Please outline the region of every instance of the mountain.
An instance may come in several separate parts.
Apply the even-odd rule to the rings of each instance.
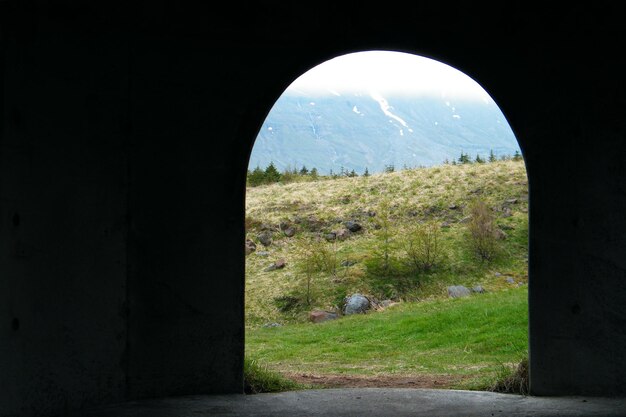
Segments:
[[[485,159],[492,150],[497,156],[512,155],[519,150],[519,145],[502,112],[490,98],[478,99],[391,94],[387,96],[376,92],[345,92],[329,91],[323,95],[288,89],[277,101],[270,111],[259,132],[249,162],[249,169],[264,168],[271,162],[281,171],[287,168],[316,167],[320,173],[325,174],[332,170],[337,173],[342,169],[362,173],[366,168],[371,172],[381,172],[388,164],[399,168],[437,165],[447,160],[457,159],[462,151],[474,159],[478,153]]]

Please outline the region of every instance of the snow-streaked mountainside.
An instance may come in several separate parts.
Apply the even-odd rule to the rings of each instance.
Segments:
[[[486,159],[492,149],[496,156],[513,155],[519,146],[504,116],[493,100],[426,96],[387,95],[376,92],[311,94],[287,90],[277,101],[269,113],[258,135],[250,158],[249,169],[264,168],[271,162],[281,171],[288,168],[316,167],[320,173],[327,174],[331,169],[338,174],[341,169],[363,173],[366,167],[372,173],[381,171],[390,164],[398,168],[438,165],[445,160],[457,159],[462,151],[474,159],[477,154]]]

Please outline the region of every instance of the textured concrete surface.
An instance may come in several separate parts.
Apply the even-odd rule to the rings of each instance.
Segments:
[[[142,398],[205,393],[241,393],[243,384],[244,328],[244,255],[245,177],[249,155],[260,127],[276,99],[295,78],[325,60],[357,50],[387,49],[414,53],[448,63],[478,81],[502,109],[518,139],[526,161],[530,192],[529,261],[529,324],[531,391],[543,395],[626,395],[626,256],[626,116],[626,68],[624,15],[619,2],[604,4],[572,2],[556,8],[535,8],[523,2],[484,3],[408,2],[399,10],[374,3],[265,1],[216,3],[125,0],[0,0],[0,417],[56,416],[80,408]],[[263,398],[301,398],[285,404],[323,405],[301,393],[211,403],[247,410],[264,405]],[[382,400],[363,406],[376,411]],[[333,398],[327,407],[342,403]]]
[[[329,416],[338,417],[347,416],[372,417],[377,416],[448,417],[483,417],[492,416],[513,417],[522,416],[545,417],[552,416],[589,417],[598,416],[609,417],[626,416],[626,399],[579,397],[532,397],[484,392],[443,390],[366,388],[362,389],[344,389],[314,390],[271,394],[245,395],[195,396],[138,401],[107,407],[75,415],[83,417],[177,417],[182,416],[213,417],[228,416],[249,417],[258,416],[284,417]]]

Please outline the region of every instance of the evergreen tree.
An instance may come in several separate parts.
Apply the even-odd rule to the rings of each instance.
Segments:
[[[316,168],[314,167],[313,167],[310,172],[309,174],[313,180],[318,178],[318,172]]]
[[[299,172],[300,175],[307,175],[309,172],[310,171],[306,168],[307,167],[303,165],[300,171]]]
[[[522,159],[522,156],[519,151],[516,150],[514,154],[512,159],[515,161],[518,161]]]
[[[497,159],[493,151],[494,150],[490,150],[490,153],[488,161],[491,163],[491,162],[495,162]]]
[[[468,154],[466,154],[462,151],[460,156],[458,160],[458,162],[462,164],[466,164],[471,163],[471,161]]]
[[[278,182],[281,180],[281,175],[279,171],[278,171],[272,161],[266,168],[264,173],[265,175],[265,182],[269,183],[273,183]]]
[[[257,164],[257,166],[253,171],[249,172],[247,177],[248,183],[251,186],[257,186],[263,184],[265,181],[265,173]]]
[[[475,160],[476,163],[484,163],[485,161],[485,160],[481,158],[479,154],[477,154]]]
[[[348,177],[357,177],[358,175],[353,168],[348,175]]]
[[[395,172],[395,168],[394,164],[390,164],[385,166],[384,171],[386,173],[391,173]]]
[[[370,175],[368,171],[368,168],[366,167],[364,172],[363,175],[365,177],[369,177]]]

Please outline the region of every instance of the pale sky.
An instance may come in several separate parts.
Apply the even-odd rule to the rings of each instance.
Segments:
[[[449,96],[482,100],[491,100],[489,96],[479,84],[459,70],[435,60],[407,53],[386,51],[367,51],[343,55],[325,62],[307,71],[292,83],[286,90],[293,92],[346,94],[356,92],[367,93],[421,95]]]

